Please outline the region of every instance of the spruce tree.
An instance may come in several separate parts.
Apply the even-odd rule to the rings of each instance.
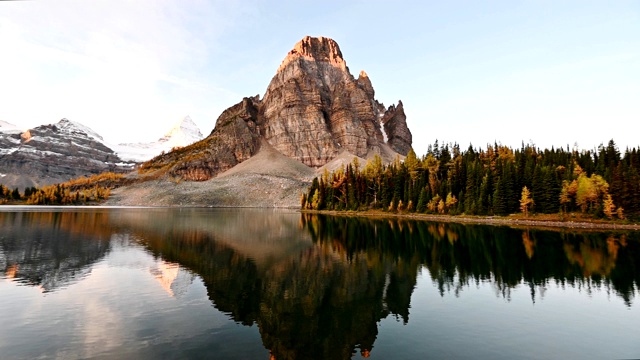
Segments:
[[[426,191],[423,187],[420,192],[420,193],[416,208],[416,212],[420,213],[424,213],[426,209],[426,201],[427,203],[426,196]]]

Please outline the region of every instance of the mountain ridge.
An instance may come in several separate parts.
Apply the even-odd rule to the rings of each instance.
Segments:
[[[149,159],[165,151],[187,145],[202,138],[200,131],[193,121],[187,116],[181,120],[161,138],[154,143],[130,145],[114,145],[106,142],[102,136],[87,126],[75,121],[64,118],[55,123],[40,125],[22,132],[17,126],[5,121],[0,121],[0,183],[10,188],[40,187],[69,180],[75,177],[93,175],[107,171],[126,172],[133,170],[135,164]]]
[[[134,165],[123,162],[112,149],[105,144],[101,136],[86,126],[63,118],[57,123],[38,126],[23,132],[19,131],[0,132],[0,167],[2,174],[0,180],[5,186],[22,188],[42,186],[65,181],[77,177],[111,171],[121,172],[131,170]]]
[[[249,207],[300,207],[300,196],[323,168],[337,168],[357,157],[363,162],[378,154],[386,163],[407,154],[411,148],[412,135],[407,126],[402,102],[386,107],[375,99],[375,90],[366,72],[361,71],[357,79],[350,73],[337,43],[333,39],[305,37],[290,50],[268,85],[262,100],[259,95],[247,97],[223,111],[216,120],[215,127],[207,137],[195,143],[160,155],[140,165],[137,176],[141,181],[114,190],[106,205]]]
[[[330,38],[306,36],[289,51],[268,86],[263,98],[259,96],[247,97],[227,109],[218,117],[215,127],[209,136],[190,148],[161,155],[144,164],[143,169],[150,171],[160,171],[187,181],[203,181],[208,180],[250,158],[257,153],[262,139],[284,155],[315,168],[321,167],[345,151],[363,158],[378,154],[388,157],[393,153],[404,156],[411,148],[412,136],[407,126],[402,102],[387,108],[375,99],[375,93],[368,75],[363,70],[357,79],[350,73],[338,44]]]

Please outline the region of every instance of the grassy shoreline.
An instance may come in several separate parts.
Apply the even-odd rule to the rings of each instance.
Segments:
[[[531,215],[527,217],[519,214],[508,216],[481,216],[459,215],[445,215],[410,213],[395,213],[371,210],[361,211],[307,210],[303,209],[300,213],[317,214],[323,214],[335,216],[354,217],[362,217],[378,219],[384,219],[393,218],[419,220],[438,222],[469,224],[478,224],[496,226],[507,226],[519,228],[574,229],[603,230],[627,230],[640,231],[640,224],[599,219],[586,218],[575,214],[568,214],[563,216],[559,214],[545,215]]]

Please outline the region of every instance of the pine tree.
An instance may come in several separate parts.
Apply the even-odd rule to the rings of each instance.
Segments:
[[[426,209],[426,192],[424,188],[422,188],[420,194],[416,208],[416,212],[420,213],[424,213]]]
[[[505,195],[505,188],[504,183],[501,178],[498,178],[493,195],[493,203],[492,205],[493,209],[493,213],[497,215],[507,215],[507,203]]]

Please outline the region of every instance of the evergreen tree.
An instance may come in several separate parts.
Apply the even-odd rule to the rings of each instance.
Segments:
[[[493,203],[492,205],[493,209],[493,213],[497,215],[505,215],[508,213],[507,208],[508,210],[506,195],[505,185],[501,178],[498,178],[493,195]]]
[[[420,213],[424,213],[426,209],[426,190],[423,188],[420,193],[416,208],[416,212]]]

